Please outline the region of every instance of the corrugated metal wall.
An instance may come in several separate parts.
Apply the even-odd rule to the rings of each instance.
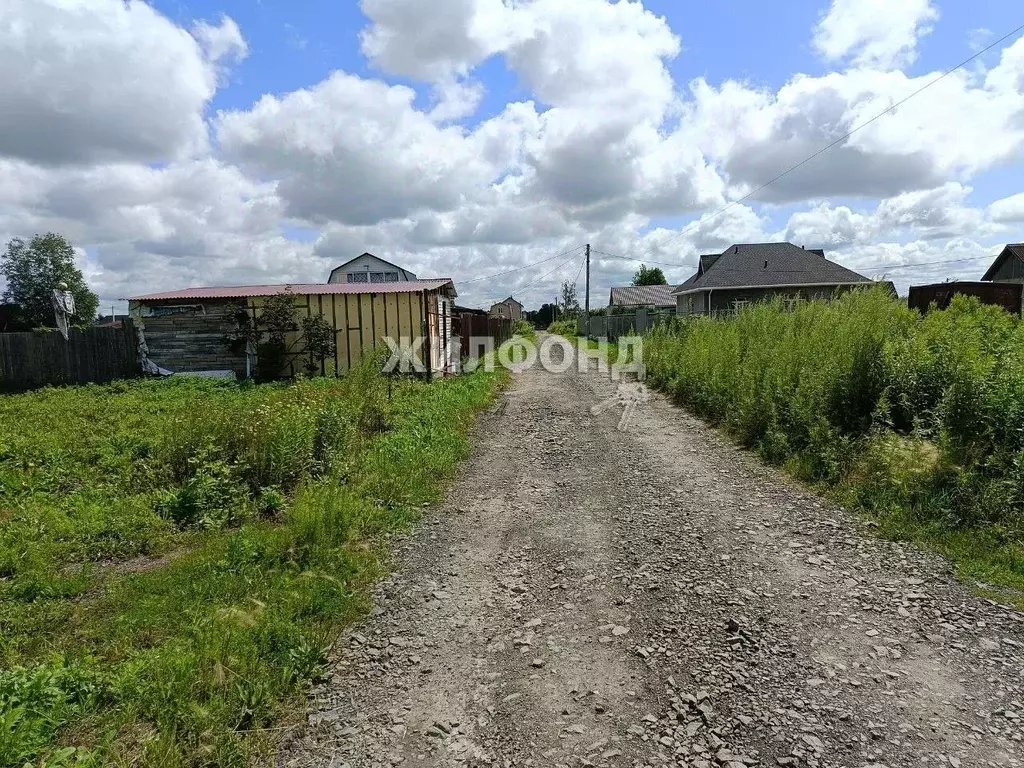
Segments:
[[[386,346],[385,337],[411,339],[422,335],[425,321],[423,293],[363,293],[355,294],[295,295],[296,319],[319,313],[335,331],[337,355],[324,361],[321,372],[325,375],[342,375],[360,362],[364,355]],[[288,336],[290,374],[302,372],[306,364],[300,331]],[[260,296],[249,299],[250,310],[258,316],[264,299]],[[427,294],[428,306],[436,305],[436,295]],[[432,335],[437,333],[435,324]]]

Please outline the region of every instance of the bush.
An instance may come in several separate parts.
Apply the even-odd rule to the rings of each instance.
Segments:
[[[551,333],[568,337],[575,337],[577,334],[577,320],[560,320],[554,322],[549,325],[547,330]]]
[[[513,335],[517,335],[531,340],[536,338],[536,333],[532,323],[522,319],[515,321],[512,331]]]

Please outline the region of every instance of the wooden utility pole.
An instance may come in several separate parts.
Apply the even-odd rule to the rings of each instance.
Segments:
[[[590,304],[590,265],[591,247],[589,243],[586,246],[586,283],[585,306],[585,331],[588,338],[590,334],[590,316],[589,312]]]

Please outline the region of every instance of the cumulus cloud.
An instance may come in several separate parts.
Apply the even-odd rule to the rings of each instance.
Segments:
[[[116,0],[5,0],[0,11],[0,154],[46,164],[133,161],[148,162],[199,154],[208,148],[204,112],[217,87],[217,60],[244,44],[234,22],[225,18],[219,27],[208,26],[197,28],[208,47],[143,2]]]
[[[831,5],[815,29],[813,43],[817,51],[828,61],[851,59],[856,66],[885,69],[903,66],[916,60],[916,46],[919,38],[931,32],[933,24],[940,16],[930,0],[902,0],[898,3],[887,0],[832,0]]]
[[[781,236],[792,241],[819,247],[841,247],[861,243],[868,243],[898,235],[906,235],[923,241],[952,238],[967,235],[979,236],[995,233],[995,228],[986,219],[984,210],[969,206],[967,199],[972,190],[956,182],[951,182],[930,190],[915,191],[882,200],[872,212],[856,211],[845,205],[835,206],[823,202],[806,211],[799,211],[791,216]]]
[[[995,201],[989,206],[989,214],[993,221],[1004,223],[1009,223],[1024,222],[1024,193],[1020,193],[1015,195]]]
[[[934,79],[934,73],[913,78],[903,73],[860,69],[817,77],[798,75],[774,92],[731,81],[716,87],[701,79],[693,81],[683,129],[704,153],[720,165],[737,195],[756,189],[835,141],[839,144],[759,192],[756,198],[777,203],[835,196],[889,197],[908,191],[935,188],[950,179],[961,179],[1024,157],[1024,37],[1003,51],[999,64],[980,76],[960,71],[923,91],[912,103],[888,113],[847,139],[845,135]]]
[[[579,274],[577,255],[487,281],[478,278],[529,264],[586,241],[605,252],[661,263],[671,281],[680,282],[692,273],[698,255],[741,242],[785,238],[817,248],[871,274],[891,265],[988,256],[997,238],[1021,239],[1024,205],[1019,194],[993,203],[981,192],[985,172],[1024,160],[1024,39],[1006,46],[993,66],[954,74],[848,139],[844,134],[930,81],[936,75],[901,72],[938,16],[929,1],[833,0],[813,32],[812,44],[837,71],[815,76],[796,73],[776,89],[737,80],[676,82],[668,66],[685,51],[679,32],[637,0],[435,0],[361,0],[368,23],[361,36],[361,50],[375,71],[365,76],[336,71],[291,92],[263,96],[250,106],[210,114],[210,101],[249,49],[243,30],[228,17],[175,23],[138,0],[8,0],[0,10],[0,237],[61,230],[83,249],[83,263],[105,299],[163,287],[196,284],[321,280],[334,265],[368,249],[424,275],[448,275],[460,282],[460,303],[482,303],[514,293],[529,304],[550,300],[559,281]],[[523,96],[477,121],[486,83],[478,66],[499,56]],[[638,263],[594,253],[593,288],[599,303],[610,285],[627,283]],[[838,138],[840,144],[741,203],[719,211]]]
[[[279,97],[266,95],[250,110],[219,113],[216,122],[218,140],[226,156],[255,172],[279,178],[279,189],[291,215],[316,222],[337,221],[350,224],[366,224],[403,216],[419,210],[449,210],[455,207],[463,194],[491,181],[495,170],[478,155],[460,127],[439,127],[425,114],[412,106],[416,93],[406,86],[391,86],[338,71],[318,85]]]
[[[208,61],[213,62],[225,61],[231,63],[239,62],[249,54],[248,46],[236,22],[228,16],[222,16],[220,24],[215,25],[203,20],[196,22],[190,32],[200,45]]]

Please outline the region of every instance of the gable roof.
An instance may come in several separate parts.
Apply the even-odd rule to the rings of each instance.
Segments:
[[[989,281],[993,280],[996,273],[1007,259],[1015,257],[1024,263],[1024,243],[1007,244],[988,269],[982,278],[982,281]]]
[[[677,288],[675,294],[722,288],[855,284],[872,282],[870,279],[825,258],[822,249],[805,249],[786,242],[776,243],[740,244],[733,245],[717,256],[702,256],[697,273]]]
[[[129,297],[129,301],[155,301],[166,300],[240,298],[271,296],[288,290],[295,295],[367,294],[378,293],[411,293],[436,290],[440,288],[450,288],[452,296],[456,295],[453,281],[448,277],[413,281],[382,283],[337,283],[200,287]]]
[[[358,256],[357,256],[332,269],[329,275],[333,276],[335,272],[342,270],[349,265],[362,258],[368,256],[373,258],[397,270],[402,273],[408,273],[408,271],[401,267],[369,252],[364,252]]]
[[[674,307],[676,302],[673,296],[673,286],[667,285],[652,285],[650,286],[636,286],[614,287],[610,288],[610,306],[641,306]]]
[[[523,305],[511,296],[510,296],[505,299],[492,305],[495,306],[499,304],[514,303],[518,305],[522,309]]]

